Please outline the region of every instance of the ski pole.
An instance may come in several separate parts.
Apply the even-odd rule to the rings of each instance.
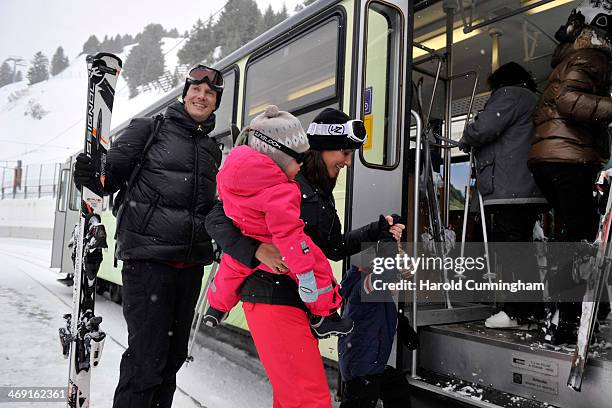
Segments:
[[[196,307],[196,313],[192,322],[191,328],[193,327],[195,321],[195,327],[194,332],[191,338],[189,343],[188,350],[187,362],[191,362],[195,360],[192,354],[193,347],[195,343],[196,337],[199,330],[204,313],[204,310],[207,303],[206,298],[206,294],[213,280],[219,265],[217,262],[214,262],[211,267],[210,271],[205,284],[202,289]]]

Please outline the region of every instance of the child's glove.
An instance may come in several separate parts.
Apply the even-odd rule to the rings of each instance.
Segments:
[[[305,273],[296,275],[298,279],[299,291],[299,295],[301,299],[304,303],[311,303],[315,302],[318,298],[318,290],[316,284],[315,276],[313,270]]]

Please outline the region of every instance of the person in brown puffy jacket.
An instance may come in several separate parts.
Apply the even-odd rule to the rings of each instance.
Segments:
[[[534,116],[535,133],[528,157],[528,165],[538,186],[555,211],[558,235],[555,240],[566,242],[594,241],[597,229],[598,215],[592,191],[597,175],[610,156],[610,144],[607,129],[612,117],[612,100],[610,96],[610,63],[612,59],[612,14],[597,6],[587,5],[573,10],[566,25],[561,27],[556,36],[562,42],[556,49],[551,62],[553,69]],[[549,277],[549,290],[555,301],[567,300],[558,304],[558,323],[547,339],[556,344],[563,342],[573,342],[576,336],[576,326],[580,318],[580,303],[566,301],[570,299],[580,299],[583,289],[574,283],[571,276],[571,259],[558,267],[557,276]]]

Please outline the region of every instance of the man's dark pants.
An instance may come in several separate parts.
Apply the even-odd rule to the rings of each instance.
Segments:
[[[198,296],[200,292],[203,273],[202,265],[186,268],[175,268],[162,263],[139,261],[125,261],[122,272],[123,286],[123,312],[128,326],[128,348],[123,354],[120,367],[120,376],[114,399],[113,408],[126,408],[171,407],[174,392],[176,388],[176,374],[186,359],[190,329]]]

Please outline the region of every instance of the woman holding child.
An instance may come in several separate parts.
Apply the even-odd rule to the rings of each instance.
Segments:
[[[324,109],[314,120],[307,132],[307,145],[310,149],[301,154],[305,149],[299,133],[284,134],[282,128],[292,133],[297,119],[288,113],[269,107],[264,113],[255,118],[247,130],[250,147],[268,156],[282,169],[286,177],[283,182],[298,186],[301,197],[299,208],[301,230],[308,236],[308,240],[302,239],[299,225],[294,224],[286,234],[276,230],[277,237],[273,239],[256,239],[248,228],[237,228],[244,219],[232,220],[225,215],[223,203],[219,203],[209,214],[206,225],[207,230],[233,262],[250,271],[240,276],[240,298],[243,302],[243,309],[261,361],[269,377],[274,392],[274,407],[332,407],[325,373],[315,334],[319,337],[347,333],[347,322],[334,311],[338,304],[337,283],[317,256],[320,252],[329,259],[339,260],[362,251],[362,243],[375,242],[388,231],[398,240],[405,226],[394,223],[389,216],[343,235],[332,192],[341,169],[351,164],[353,152],[365,142],[365,130],[361,121],[351,121],[347,115],[337,109]],[[297,275],[303,272],[304,265],[313,265],[315,289],[331,309],[323,313],[308,302],[302,290],[307,285]],[[282,237],[296,233],[306,245],[284,247]],[[295,169],[293,161],[303,163],[293,182],[287,169]],[[342,126],[342,134],[330,134],[329,125]],[[312,263],[300,263],[295,260],[311,257],[317,259]],[[207,322],[215,322],[219,315],[209,313]],[[322,286],[319,279],[329,279],[329,285]],[[288,195],[295,194],[291,187],[285,186]],[[261,134],[270,138],[266,141]]]

